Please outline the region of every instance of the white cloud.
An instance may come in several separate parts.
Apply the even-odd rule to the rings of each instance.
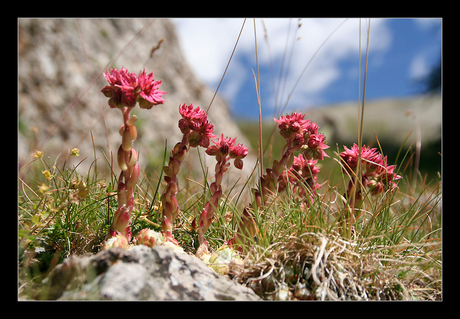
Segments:
[[[244,19],[208,19],[189,18],[185,19],[174,19],[179,35],[179,40],[185,56],[193,70],[199,78],[209,83],[213,83],[220,80],[231,53],[242,23]]]
[[[322,47],[302,76],[290,100],[290,105],[306,105],[321,100],[321,92],[342,76],[348,76],[341,72],[339,63],[351,57],[358,59],[359,19],[349,19],[324,43],[329,36],[345,19],[301,19],[302,26],[298,28],[298,19],[276,18],[263,19],[266,28],[269,44],[269,48],[264,38],[264,31],[261,19],[256,19],[259,60],[259,68],[270,68],[270,55],[274,64],[274,79],[279,82],[281,61],[286,50],[284,71],[292,53],[283,101],[285,101],[305,67],[313,57],[318,48]],[[175,19],[182,48],[187,59],[199,78],[215,87],[222,76],[244,19]],[[241,87],[244,77],[250,76],[252,81],[251,67],[255,69],[254,28],[253,19],[247,19],[239,44],[226,76],[226,89],[220,92],[235,94]],[[386,52],[391,42],[391,36],[384,19],[371,19],[371,53]],[[367,22],[362,21],[362,47],[365,52]],[[267,98],[271,101],[274,97],[271,80],[266,78],[264,82],[271,88],[264,90],[272,93]],[[232,95],[227,97],[231,100]]]
[[[416,79],[420,79],[427,75],[429,72],[429,67],[426,58],[424,54],[422,54],[417,56],[413,59],[409,69],[409,74],[411,78]]]
[[[418,19],[414,19],[414,20],[419,27],[424,30],[426,30],[432,28],[433,26],[437,26],[441,24],[442,23],[442,19],[440,18],[420,18]]]

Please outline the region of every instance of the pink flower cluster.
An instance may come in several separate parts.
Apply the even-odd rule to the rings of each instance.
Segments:
[[[243,166],[243,160],[248,154],[248,148],[240,144],[236,144],[236,138],[225,137],[222,133],[217,139],[214,133],[214,127],[208,120],[207,113],[199,107],[194,108],[192,104],[188,105],[184,104],[179,106],[180,120],[177,124],[183,135],[181,141],[176,144],[171,151],[168,164],[163,167],[165,181],[167,185],[162,193],[162,218],[161,225],[162,237],[155,238],[156,233],[146,229],[139,232],[137,242],[152,246],[163,240],[170,243],[179,244],[172,234],[175,219],[181,214],[176,197],[179,190],[178,176],[182,163],[190,148],[199,146],[206,149],[206,154],[216,158],[214,181],[209,186],[211,195],[198,217],[193,220],[192,229],[198,229],[199,251],[207,253],[209,245],[204,235],[212,223],[223,193],[222,185],[224,173],[228,171],[232,158],[234,167],[241,170]],[[324,134],[319,134],[318,124],[306,119],[304,114],[295,112],[273,120],[278,124],[279,132],[286,142],[281,152],[281,159],[273,161],[273,165],[267,168],[260,178],[260,183],[254,191],[254,203],[244,209],[238,226],[238,232],[228,241],[228,245],[244,243],[246,239],[255,236],[258,230],[254,217],[254,211],[274,201],[278,194],[288,189],[295,194],[303,207],[309,207],[314,197],[318,198],[316,191],[322,186],[317,183],[317,176],[320,170],[317,165],[319,160],[329,157],[325,151],[328,147]],[[110,107],[120,109],[123,115],[123,123],[119,132],[122,138],[122,142],[118,149],[117,160],[121,172],[119,176],[117,194],[118,204],[108,236],[122,239],[122,243],[114,243],[126,246],[132,238],[130,218],[134,207],[134,190],[139,179],[140,171],[137,152],[132,146],[137,137],[136,115],[130,116],[130,112],[137,102],[141,108],[150,109],[154,105],[164,103],[162,96],[167,93],[158,89],[163,81],[154,81],[153,73],[147,74],[144,69],[138,75],[123,68],[119,70],[113,68],[103,74],[109,84],[100,91],[106,96]],[[395,181],[401,178],[395,171],[395,165],[388,165],[387,160],[377,149],[364,146],[360,149],[355,143],[351,149],[344,146],[344,151],[340,155],[344,171],[351,177],[346,194],[352,203],[362,201],[365,187],[372,196],[397,188]],[[358,185],[354,184],[358,166],[360,179]]]
[[[279,133],[285,138],[286,143],[282,150],[281,159],[273,162],[272,168],[267,168],[266,173],[261,179],[259,189],[255,191],[256,206],[259,207],[265,203],[274,192],[283,190],[290,184],[298,190],[301,190],[294,185],[300,186],[294,179],[300,178],[303,183],[310,186],[313,191],[317,188],[316,179],[316,175],[319,169],[314,166],[318,160],[322,160],[326,157],[329,157],[324,150],[330,147],[325,144],[325,139],[324,134],[318,134],[319,124],[304,119],[305,114],[295,112],[289,115],[282,116],[278,119],[273,119],[278,123]],[[296,151],[302,151],[298,157],[293,156]],[[316,172],[307,176],[307,166],[311,172]]]
[[[278,178],[278,192],[281,192],[286,189],[287,185],[291,187],[292,192],[299,195],[299,198],[308,199],[312,200],[311,195],[307,191],[308,188],[313,192],[321,187],[317,182],[317,175],[320,170],[316,165],[319,160],[311,159],[305,159],[303,155],[299,153],[299,156],[295,157],[292,165],[289,169],[284,171]]]
[[[184,104],[179,107],[179,112],[183,118],[179,120],[179,127],[183,135],[182,141],[176,144],[172,150],[168,166],[163,167],[165,174],[164,180],[168,185],[164,192],[162,197],[163,215],[161,226],[164,235],[167,240],[171,242],[176,242],[172,234],[173,224],[180,212],[176,197],[178,190],[178,180],[177,176],[179,172],[182,163],[188,151],[189,147],[195,147],[200,146],[206,148],[210,145],[210,139],[216,137],[213,133],[214,129],[213,125],[209,123],[206,112],[199,107],[193,109],[193,103],[188,106]]]
[[[121,236],[125,238],[129,242],[132,237],[130,218],[134,207],[134,189],[139,179],[140,171],[137,152],[132,146],[137,137],[137,129],[135,125],[137,118],[136,114],[130,117],[131,109],[138,103],[141,108],[151,109],[153,105],[164,103],[164,99],[160,97],[167,92],[158,90],[162,81],[154,81],[153,76],[153,72],[147,75],[145,70],[140,72],[138,76],[124,68],[119,70],[112,68],[103,75],[110,85],[105,86],[101,91],[105,96],[109,98],[108,103],[111,108],[117,108],[121,110],[123,117],[123,123],[120,128],[119,132],[122,137],[122,142],[118,149],[117,156],[118,165],[121,171],[118,181],[117,194],[118,204],[118,208],[113,217],[112,224],[108,233],[108,238],[112,237]]]
[[[205,111],[198,107],[194,109],[192,102],[188,107],[184,104],[178,109],[182,117],[179,121],[179,128],[186,138],[186,142],[192,147],[200,146],[206,148],[210,145],[210,139],[216,137],[213,133],[214,127],[207,119],[207,115]]]
[[[223,133],[217,141],[212,141],[214,145],[209,147],[206,151],[207,154],[211,156],[216,156],[216,161],[224,163],[231,158],[235,159],[234,160],[234,166],[239,169],[243,169],[243,163],[242,159],[246,157],[248,153],[248,148],[243,146],[243,144],[234,145],[237,138],[232,139],[228,138],[225,139]],[[227,163],[228,168],[229,163]]]
[[[384,157],[376,148],[370,148],[363,145],[361,152],[361,167],[362,185],[369,188],[371,194],[375,195],[384,192],[389,189],[392,190],[398,187],[394,181],[402,178],[394,172],[396,165],[387,165],[387,156]],[[352,174],[349,176],[354,176],[359,160],[359,148],[355,143],[351,149],[344,146],[345,151],[339,154],[344,164],[343,167],[345,172]],[[351,189],[353,183],[351,180],[348,188]],[[357,196],[362,196],[362,194],[357,194]]]
[[[266,168],[266,173],[260,179],[260,183],[257,189],[253,189],[255,201],[252,206],[255,209],[265,206],[274,197],[288,188],[294,193],[298,194],[302,204],[309,205],[315,192],[321,186],[316,183],[319,168],[315,166],[319,160],[329,157],[324,150],[330,147],[326,145],[324,134],[318,134],[319,124],[304,119],[305,115],[301,113],[294,112],[274,120],[278,125],[280,135],[285,138],[286,143],[282,150],[280,160],[274,160],[271,168]],[[233,238],[228,241],[228,245],[239,241],[244,243],[246,237],[249,229],[253,229],[249,233],[254,233],[254,216],[251,209],[246,207],[243,212],[242,221],[238,227],[238,231]],[[293,152],[300,152],[299,156],[295,156]]]
[[[177,176],[182,162],[187,154],[189,147],[202,147],[207,148],[206,153],[211,156],[215,156],[217,161],[215,168],[215,181],[209,186],[213,196],[206,204],[201,214],[198,222],[200,234],[199,233],[200,244],[208,244],[204,238],[204,234],[209,227],[211,223],[220,198],[222,195],[222,185],[223,174],[227,171],[230,164],[228,161],[234,159],[235,168],[242,169],[243,165],[242,159],[248,155],[248,148],[241,144],[235,145],[235,139],[225,138],[223,134],[216,140],[211,140],[214,145],[210,146],[211,139],[216,137],[213,133],[215,128],[208,120],[206,112],[199,107],[194,108],[192,104],[188,105],[184,104],[178,108],[182,118],[179,121],[178,125],[183,135],[182,141],[176,144],[172,151],[168,165],[163,168],[166,176],[164,178],[168,185],[163,194],[162,200],[163,210],[162,230],[167,240],[172,242],[176,242],[172,234],[173,225],[176,218],[179,214],[179,207],[176,199],[176,195],[178,190],[178,180]],[[196,224],[195,219],[193,224]]]
[[[307,158],[319,159],[323,160],[324,156],[329,157],[323,150],[329,148],[325,143],[325,139],[324,134],[318,134],[319,124],[304,119],[305,114],[295,112],[290,115],[282,116],[278,119],[274,119],[278,124],[280,135],[286,139],[287,144],[292,143],[295,148],[302,148]]]
[[[216,141],[212,141],[214,145],[210,146],[206,151],[207,154],[211,156],[215,156],[217,162],[215,168],[215,181],[210,186],[210,188],[212,195],[211,199],[207,202],[201,214],[198,222],[199,230],[199,239],[200,245],[204,245],[202,249],[206,250],[207,242],[204,236],[205,233],[211,224],[220,199],[222,195],[222,188],[221,184],[223,179],[223,174],[227,171],[230,164],[229,160],[234,158],[234,164],[237,169],[243,169],[243,163],[242,159],[246,157],[248,153],[248,148],[243,146],[243,144],[235,145],[236,138],[233,139],[224,137],[223,133]]]
[[[141,71],[138,76],[133,72],[128,72],[128,70],[123,67],[119,70],[113,68],[105,73],[104,76],[110,85],[104,87],[101,91],[109,99],[108,103],[111,108],[134,107],[137,101],[141,108],[149,109],[154,105],[161,104],[165,101],[161,96],[167,93],[158,89],[163,81],[155,81],[153,78],[153,73],[146,74],[145,70]]]

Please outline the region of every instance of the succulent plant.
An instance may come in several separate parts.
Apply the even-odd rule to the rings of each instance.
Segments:
[[[222,275],[227,275],[230,271],[232,265],[240,264],[244,263],[237,251],[225,245],[222,247],[209,257],[208,262],[208,266],[214,270],[218,273]]]
[[[129,244],[127,239],[125,236],[118,234],[106,240],[104,246],[103,245],[103,250],[106,250],[112,248],[119,247],[124,249],[128,249],[129,248]]]
[[[163,235],[160,233],[150,229],[146,228],[141,230],[138,234],[135,239],[137,245],[144,245],[150,247],[152,247],[163,244],[165,240]]]

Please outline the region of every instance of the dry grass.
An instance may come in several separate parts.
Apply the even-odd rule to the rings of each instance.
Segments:
[[[250,287],[262,297],[267,300],[426,300],[440,300],[442,296],[442,286],[440,278],[441,267],[440,260],[439,242],[427,243],[425,247],[428,251],[409,254],[394,253],[390,255],[387,250],[364,246],[356,240],[346,240],[338,234],[325,235],[321,233],[307,232],[298,237],[292,237],[271,245],[261,252],[251,251],[256,256],[248,259],[244,268],[233,267],[232,275],[235,280]],[[396,249],[404,250],[408,247],[394,247]]]

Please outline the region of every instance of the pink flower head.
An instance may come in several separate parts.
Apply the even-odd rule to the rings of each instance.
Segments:
[[[290,115],[282,116],[278,119],[273,120],[278,123],[279,130],[281,135],[288,141],[293,141],[297,134],[302,134],[307,128],[307,126],[310,121],[308,120],[304,120],[305,115],[300,112],[298,113],[295,112]]]
[[[319,128],[318,124],[314,122],[311,122],[306,125],[306,130],[311,134],[317,134],[319,129]]]
[[[121,79],[121,84],[115,84],[118,86],[127,91],[130,91],[134,92],[137,90],[138,84],[138,79],[137,75],[133,72],[129,73],[127,69],[123,68],[119,71],[120,81]]]
[[[199,136],[197,140],[197,144],[202,147],[204,148],[208,148],[210,143],[210,139],[215,137],[214,133],[213,135],[214,130],[214,126],[210,123],[207,120],[206,122],[202,124],[200,128],[197,132],[199,133]],[[189,144],[192,146],[192,143]]]
[[[194,109],[191,103],[188,107],[184,104],[179,107],[179,111],[182,117],[179,121],[179,127],[182,133],[187,136],[187,140],[191,147],[197,147],[198,145],[207,148],[210,143],[210,139],[216,137],[213,133],[214,131],[214,126],[208,122],[206,112],[199,107]]]
[[[228,155],[235,142],[236,138],[234,139],[228,138],[224,138],[223,134],[222,133],[218,140],[216,141],[212,141],[214,145],[209,147],[206,151],[207,154],[211,156],[216,156],[216,160],[219,161],[224,158]]]
[[[243,168],[243,163],[242,159],[246,157],[248,153],[248,147],[244,147],[243,144],[239,144],[230,148],[230,152],[229,154],[231,158],[234,158],[234,164],[236,168],[241,169]]]
[[[236,138],[233,139],[229,138],[225,138],[222,133],[217,141],[212,141],[214,145],[209,147],[206,151],[207,154],[211,156],[216,156],[217,162],[224,161],[224,162],[230,158],[234,158],[234,164],[236,168],[241,169],[243,168],[243,163],[242,159],[246,157],[248,153],[248,148],[243,146],[243,144],[234,145]],[[229,158],[225,157],[229,156]]]
[[[382,162],[383,166],[379,166],[377,169],[376,173],[381,179],[384,183],[388,184],[395,180],[398,180],[402,178],[402,177],[393,172],[397,165],[393,165],[387,166],[387,156],[385,156]]]
[[[303,177],[302,178],[306,180],[310,178],[312,178],[318,174],[320,170],[319,168],[315,166],[317,164],[318,160],[312,159],[305,159],[302,154],[298,154],[300,155],[294,158],[293,164],[291,168],[291,171],[295,172],[299,175]]]
[[[384,165],[379,165],[373,176],[370,176],[368,184],[367,184],[370,188],[372,194],[375,195],[379,193],[383,193],[385,190],[389,189],[392,191],[399,187],[397,185],[394,181],[402,178],[394,172],[395,165],[386,166],[387,157],[385,157],[383,161]],[[366,178],[364,175],[362,179]]]
[[[307,185],[312,191],[319,189],[321,186],[316,182],[317,178],[317,174],[319,173],[320,169],[315,166],[319,160],[311,159],[307,159],[300,153],[299,156],[295,157],[292,166],[289,170],[285,170],[278,178],[278,191],[280,192],[284,190],[290,184],[291,189],[296,192],[303,197],[308,195],[305,191],[305,189],[301,184]]]
[[[162,103],[165,101],[160,96],[167,93],[159,90],[158,89],[161,84],[161,81],[153,81],[153,73],[146,75],[145,70],[139,73],[139,77],[133,72],[128,72],[128,70],[123,67],[119,70],[113,68],[105,73],[104,76],[110,85],[104,87],[101,91],[106,97],[110,97],[108,103],[111,108],[132,107],[138,102],[140,107],[150,109],[153,105]]]
[[[122,78],[127,72],[127,71],[123,66],[122,69],[119,70],[111,67],[110,74],[108,70],[107,72],[103,74],[105,78],[109,83],[111,86],[122,85]]]
[[[362,183],[365,187],[369,187],[373,195],[384,192],[387,188],[394,189],[398,187],[394,182],[402,177],[394,173],[395,165],[387,166],[387,156],[383,157],[383,155],[374,148],[367,147],[363,144],[361,151],[362,168],[363,172],[362,179],[363,179]],[[357,165],[359,158],[359,148],[355,143],[350,150],[344,145],[345,152],[340,153],[340,156],[347,165],[345,165],[344,169],[354,171]]]
[[[105,96],[109,98],[108,105],[112,108],[118,107],[119,108],[126,106],[130,107],[134,107],[136,102],[135,89],[137,88],[127,85],[137,81],[137,76],[133,73],[128,73],[127,69],[123,68],[119,70],[113,68],[109,71],[111,72],[107,71],[104,74],[105,79],[109,82],[110,86],[105,86],[101,91]]]
[[[138,96],[139,106],[142,108],[150,109],[154,105],[163,104],[164,100],[161,95],[168,93],[163,91],[159,90],[160,84],[161,86],[162,81],[155,81],[153,78],[153,72],[147,75],[146,75],[145,69],[139,73],[138,84],[140,88],[139,98]]]
[[[376,148],[371,148],[363,145],[361,149],[361,157],[363,165],[366,170],[366,175],[372,175],[379,167],[383,165],[383,159],[382,154],[379,153]],[[350,150],[345,145],[344,147],[345,151],[340,154],[340,156],[348,165],[350,169],[354,170],[357,166],[359,155],[359,148],[355,143]]]
[[[187,134],[192,130],[198,130],[203,123],[207,121],[207,116],[205,111],[198,107],[194,109],[192,102],[188,107],[184,104],[179,107],[179,111],[182,117],[182,118],[179,122],[179,127],[182,133]]]
[[[345,151],[339,154],[341,158],[345,163],[345,168],[353,170],[356,168],[358,162],[359,152],[359,147],[355,144],[354,144],[351,149],[350,149],[345,146],[344,147]]]
[[[308,139],[304,153],[304,155],[310,158],[323,160],[324,156],[329,157],[325,152],[324,149],[326,149],[330,147],[324,143],[325,139],[324,134],[311,134]]]
[[[373,175],[383,164],[383,156],[381,153],[377,152],[369,152],[373,150],[377,150],[375,148],[369,150],[362,156],[364,164],[366,168],[366,175]]]
[[[305,159],[300,153],[298,157],[294,157],[294,161],[290,171],[297,177],[299,181],[303,181],[306,184],[313,190],[317,189],[320,187],[316,182],[318,174],[320,170],[319,167],[314,166],[317,164],[318,160],[312,159]]]

